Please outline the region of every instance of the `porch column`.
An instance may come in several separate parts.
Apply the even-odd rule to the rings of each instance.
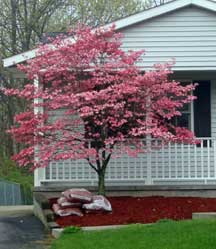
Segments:
[[[34,172],[34,186],[37,187],[41,186],[41,181],[44,180],[45,180],[45,168],[36,168]],[[34,115],[37,115],[39,113],[43,113],[43,107],[35,107],[34,105]],[[34,84],[36,90],[37,89],[39,88],[39,80],[37,76],[36,76],[34,80]],[[35,146],[34,149],[35,153],[34,156],[34,160],[37,161],[38,161],[38,156],[37,158],[36,153],[38,150],[38,146]],[[42,100],[38,98],[35,98],[34,100],[34,104],[37,104],[42,103]]]

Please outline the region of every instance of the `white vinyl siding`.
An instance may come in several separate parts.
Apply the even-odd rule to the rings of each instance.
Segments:
[[[152,65],[156,63],[161,63],[170,61],[175,57],[176,63],[174,70],[216,70],[216,13],[195,7],[187,7],[159,17],[139,23],[121,30],[120,30],[124,35],[122,48],[125,50],[145,50],[145,56],[143,56],[144,61],[138,65],[147,70],[152,68]]]

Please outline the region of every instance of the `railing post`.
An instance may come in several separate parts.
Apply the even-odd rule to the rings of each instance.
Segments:
[[[152,185],[152,172],[151,157],[151,136],[147,136],[146,140],[147,154],[147,175],[146,184],[148,185]]]
[[[45,180],[45,168],[38,168],[34,170],[34,186],[36,187],[40,187],[41,185],[41,181]]]

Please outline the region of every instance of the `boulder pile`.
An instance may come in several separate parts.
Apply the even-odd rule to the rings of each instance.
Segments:
[[[111,212],[112,208],[110,203],[107,198],[101,195],[93,195],[92,193],[85,189],[77,189],[73,188],[75,189],[69,189],[62,192],[62,196],[61,197],[57,199],[57,203],[53,204],[52,208],[56,215],[63,216],[61,217],[66,216],[73,215],[82,217],[86,213],[94,213],[107,212]]]

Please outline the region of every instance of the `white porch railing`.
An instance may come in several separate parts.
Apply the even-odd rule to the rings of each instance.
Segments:
[[[125,154],[121,157],[112,159],[109,164],[107,171],[106,179],[108,185],[125,185],[163,185],[173,184],[177,185],[184,184],[216,184],[216,138],[199,138],[200,144],[198,145],[169,143],[160,147],[160,149],[153,150],[149,153],[141,154],[137,157],[130,157]],[[69,182],[74,185],[78,184],[97,185],[97,177],[95,172],[91,169],[86,160],[71,161],[67,160],[60,162],[53,162],[47,168],[43,178],[39,179],[42,182],[51,182],[55,183],[60,182]]]

